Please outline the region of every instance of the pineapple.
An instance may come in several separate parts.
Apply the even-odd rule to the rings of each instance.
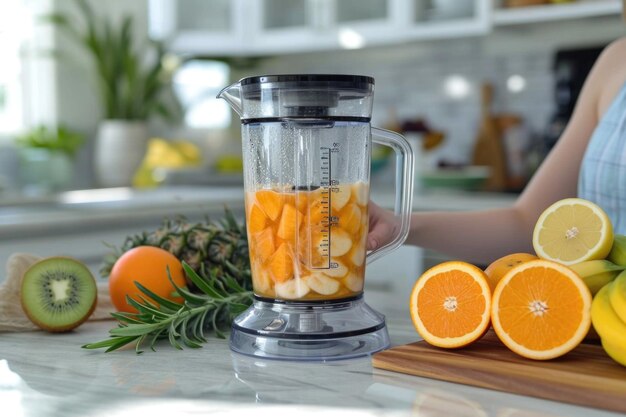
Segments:
[[[219,281],[226,275],[233,277],[244,289],[248,290],[252,289],[247,237],[245,227],[238,224],[231,212],[227,209],[223,220],[218,224],[208,221],[204,223],[190,224],[183,217],[175,220],[165,220],[159,229],[149,233],[144,232],[127,238],[119,249],[112,247],[114,251],[105,258],[103,266],[100,271],[102,276],[108,277],[115,262],[121,254],[137,246],[152,246],[159,247],[168,251],[191,266],[197,273],[206,279],[211,280],[215,278]]]

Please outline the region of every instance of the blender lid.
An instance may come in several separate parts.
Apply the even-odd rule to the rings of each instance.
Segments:
[[[283,74],[281,75],[268,75],[247,77],[240,80],[242,86],[257,84],[278,83],[286,83],[283,88],[312,86],[343,89],[350,88],[357,90],[362,89],[369,90],[374,83],[374,77],[359,75],[337,74]]]

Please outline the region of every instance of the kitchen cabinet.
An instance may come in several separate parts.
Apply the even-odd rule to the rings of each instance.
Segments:
[[[152,39],[166,41],[170,49],[174,51],[200,55],[208,53],[215,56],[225,56],[232,55],[236,51],[244,51],[248,40],[244,29],[248,12],[246,8],[247,0],[213,0],[209,3],[203,0],[148,0],[148,25],[149,35]]]
[[[500,2],[489,0],[214,0],[209,8],[203,0],[149,0],[149,22],[150,34],[154,39],[166,40],[171,50],[180,53],[210,56],[257,56],[328,50],[360,48],[365,46],[386,45],[418,40],[462,37],[483,35],[506,26],[615,15],[621,12],[622,4],[620,0],[582,0],[569,4],[545,5],[508,9],[500,8]]]
[[[254,56],[322,50],[359,48],[368,45],[379,45],[421,39],[476,35],[484,33],[488,30],[488,12],[491,0],[231,0],[218,0],[209,8],[200,0],[149,0],[149,24],[151,37],[166,41],[173,52],[220,56]]]

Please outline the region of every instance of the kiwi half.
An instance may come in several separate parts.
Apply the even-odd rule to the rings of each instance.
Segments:
[[[95,308],[97,299],[97,289],[94,277],[86,266],[80,262],[71,258],[54,257],[41,260],[31,266],[24,274],[21,291],[21,302],[24,311],[31,321],[44,330],[55,332],[63,332],[71,330],[83,323],[91,315]]]

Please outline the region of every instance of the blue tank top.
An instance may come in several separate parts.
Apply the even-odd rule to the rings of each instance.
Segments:
[[[591,138],[583,158],[578,183],[578,196],[596,203],[605,210],[612,222],[616,233],[626,234],[626,84],[625,84],[596,127]]]

